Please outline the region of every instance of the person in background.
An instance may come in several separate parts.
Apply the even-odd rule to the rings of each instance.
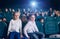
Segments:
[[[7,24],[8,26],[11,19],[12,19],[12,15],[8,10],[6,7],[4,14],[4,18],[6,18]]]
[[[45,14],[44,19],[46,19],[48,15],[48,11],[45,11]]]
[[[3,21],[6,21],[6,18],[3,18]]]
[[[11,20],[12,19],[14,11],[14,10],[13,8],[13,12],[11,8],[9,8],[9,12],[11,16]]]
[[[20,13],[19,12],[15,12],[13,15],[13,19],[10,21],[8,30],[8,34],[6,35],[9,35],[9,39],[20,39],[21,36],[22,38],[22,23],[20,18],[19,20]]]
[[[34,20],[38,21],[40,17],[39,13],[34,14],[36,15],[36,19]]]
[[[7,23],[6,18],[3,18],[2,20],[7,26]]]
[[[56,13],[59,18],[60,16],[60,11],[58,10],[57,9]]]
[[[9,8],[9,12],[12,12],[12,10],[13,9]]]
[[[7,36],[7,25],[4,21],[3,23],[3,19],[4,18],[0,17],[0,39],[5,39]]]
[[[1,9],[0,9],[0,19],[2,17],[3,19],[4,15],[3,14],[3,10]]]
[[[39,32],[39,31],[36,25],[35,20],[35,15],[31,15],[30,18],[30,19],[24,28],[24,32],[25,36],[29,39],[39,39],[43,38],[43,34]]]
[[[27,13],[30,13],[30,8],[28,8]]]
[[[19,8],[18,9],[18,10],[16,11],[21,12]]]
[[[8,27],[7,24],[6,18],[3,18],[2,21],[6,26],[5,31],[5,35],[6,35],[5,39],[7,38]]]
[[[40,21],[40,22],[41,23],[43,30],[44,28],[43,33],[45,33],[45,25],[44,20],[45,22],[44,18],[41,18]]]
[[[15,11],[14,8],[13,10],[12,8],[12,15]]]
[[[26,16],[27,16],[27,20],[29,20],[29,17],[30,13],[27,13]]]
[[[56,14],[56,10],[54,10],[52,15],[50,16],[55,17],[56,16],[55,12]]]
[[[24,32],[24,30],[23,30],[25,26],[27,23],[27,19],[25,14],[23,14],[21,19],[22,21],[22,29],[23,39],[25,37]]]
[[[2,22],[2,17],[0,17],[0,22]]]
[[[43,25],[44,22],[44,18],[41,18],[40,21]]]
[[[50,7],[48,14],[48,16],[51,16],[53,13],[52,7],[51,9]]]
[[[25,8],[24,10],[23,8],[23,14],[26,14],[27,13]]]
[[[22,29],[24,29],[25,24],[26,26],[27,20],[26,16],[27,15],[23,14],[21,19],[22,21]]]
[[[60,15],[60,11],[58,10],[54,10],[54,11],[52,15],[54,17],[59,17]]]
[[[36,23],[36,24],[39,30],[39,32],[44,33],[45,33],[45,31],[44,26],[45,28],[44,22],[44,18],[39,18],[38,22],[37,20]]]

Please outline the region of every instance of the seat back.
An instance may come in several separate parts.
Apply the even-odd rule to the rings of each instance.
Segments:
[[[45,34],[55,34],[59,32],[59,28],[55,18],[53,17],[47,17],[47,19],[45,21]]]
[[[7,26],[4,22],[0,22],[0,38],[3,37],[5,37],[7,34]]]

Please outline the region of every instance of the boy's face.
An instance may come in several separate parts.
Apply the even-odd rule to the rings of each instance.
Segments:
[[[19,19],[20,13],[15,13],[14,18],[15,19]]]
[[[35,21],[35,16],[32,16],[30,17],[31,21]]]

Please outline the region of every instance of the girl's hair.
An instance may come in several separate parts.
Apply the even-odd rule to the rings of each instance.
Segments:
[[[17,11],[15,12],[13,12],[13,17],[16,13],[20,13]]]

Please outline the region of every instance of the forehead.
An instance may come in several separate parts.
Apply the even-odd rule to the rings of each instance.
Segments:
[[[35,18],[35,15],[30,16],[33,18]]]
[[[20,13],[15,13],[15,15],[20,15]]]

